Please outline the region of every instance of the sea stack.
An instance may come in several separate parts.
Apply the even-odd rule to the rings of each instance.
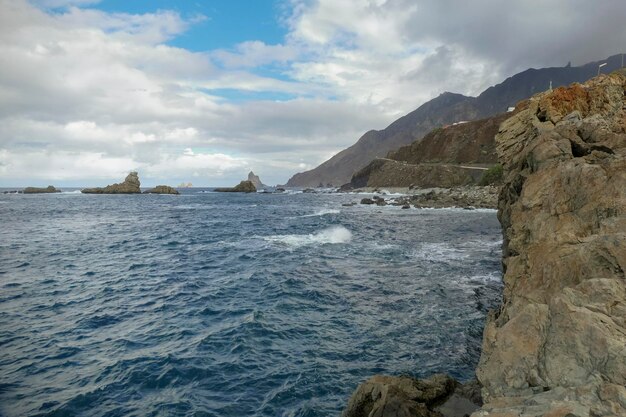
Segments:
[[[251,172],[248,174],[248,178],[247,180],[249,181],[255,186],[256,190],[257,190],[268,187],[262,183],[259,176],[255,175],[253,171],[249,171]]]
[[[129,173],[123,182],[110,185],[103,188],[89,188],[81,190],[82,193],[91,194],[141,194],[139,177],[137,172],[133,171],[134,172]]]

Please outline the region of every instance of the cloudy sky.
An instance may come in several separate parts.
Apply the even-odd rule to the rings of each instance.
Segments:
[[[577,65],[626,51],[626,2],[622,0],[508,0],[186,0],[0,0],[0,186],[54,185],[65,186],[102,185],[121,180],[129,170],[139,170],[143,185],[191,183],[198,186],[233,185],[252,170],[269,184],[284,183],[293,173],[314,167],[357,140],[367,130],[381,128],[446,90],[473,95],[513,74],[530,67]]]

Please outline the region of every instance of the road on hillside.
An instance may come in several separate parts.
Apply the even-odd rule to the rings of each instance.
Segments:
[[[399,161],[388,158],[376,158],[380,160],[395,162],[410,166],[421,166],[419,165],[428,166],[439,166],[452,167],[468,169],[481,170],[488,170],[488,167],[476,166],[460,165],[444,163],[428,163],[410,164],[405,161]]]

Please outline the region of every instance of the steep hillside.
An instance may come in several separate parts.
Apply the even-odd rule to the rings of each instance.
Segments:
[[[494,139],[500,124],[514,113],[506,113],[493,117],[433,130],[422,139],[400,148],[394,152],[390,152],[387,158],[376,158],[352,176],[350,183],[351,188],[370,187],[407,187],[412,185],[420,188],[437,187],[449,187],[474,183],[482,176],[483,168],[497,163]]]
[[[547,90],[551,81],[554,88],[574,82],[583,82],[595,75],[601,62],[608,62],[603,71],[608,72],[619,68],[621,64],[621,55],[615,55],[606,60],[593,62],[577,67],[572,66],[537,69],[530,69],[510,77],[503,82],[486,90],[477,97],[467,97],[459,94],[445,93],[421,106],[416,110],[397,120],[383,130],[372,130],[363,135],[355,144],[339,153],[312,170],[296,174],[285,184],[290,187],[314,187],[320,184],[331,184],[337,186],[348,182],[354,173],[369,163],[372,159],[385,156],[388,152],[420,139],[434,128],[466,120],[474,120],[492,116],[506,111],[507,107],[513,106],[519,101],[539,92]]]
[[[414,111],[397,120],[384,130],[380,131],[372,130],[364,134],[355,144],[339,153],[313,170],[296,174],[285,184],[290,187],[314,187],[320,184],[331,184],[336,186],[348,182],[353,173],[364,166],[373,159],[384,155],[389,151],[412,142],[416,139],[421,137],[435,127],[453,123],[459,119],[465,120],[474,119],[477,115],[475,107],[471,103],[476,99],[457,94],[445,93],[426,103]]]

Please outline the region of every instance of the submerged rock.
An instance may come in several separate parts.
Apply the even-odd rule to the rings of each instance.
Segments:
[[[134,172],[129,173],[123,182],[110,185],[103,188],[98,187],[96,188],[88,188],[81,190],[82,193],[93,194],[141,194],[140,183],[138,173],[133,171]]]
[[[246,180],[239,182],[241,183],[236,186],[231,188],[217,188],[213,191],[220,192],[240,192],[249,193],[256,192],[257,190],[253,183],[250,181]]]
[[[151,189],[144,191],[144,194],[174,194],[176,195],[180,193],[174,188],[166,185],[159,185]]]
[[[24,194],[28,194],[47,193],[58,193],[62,191],[58,189],[57,190],[54,186],[50,185],[49,186],[45,188],[31,187],[26,187],[23,191]]]

